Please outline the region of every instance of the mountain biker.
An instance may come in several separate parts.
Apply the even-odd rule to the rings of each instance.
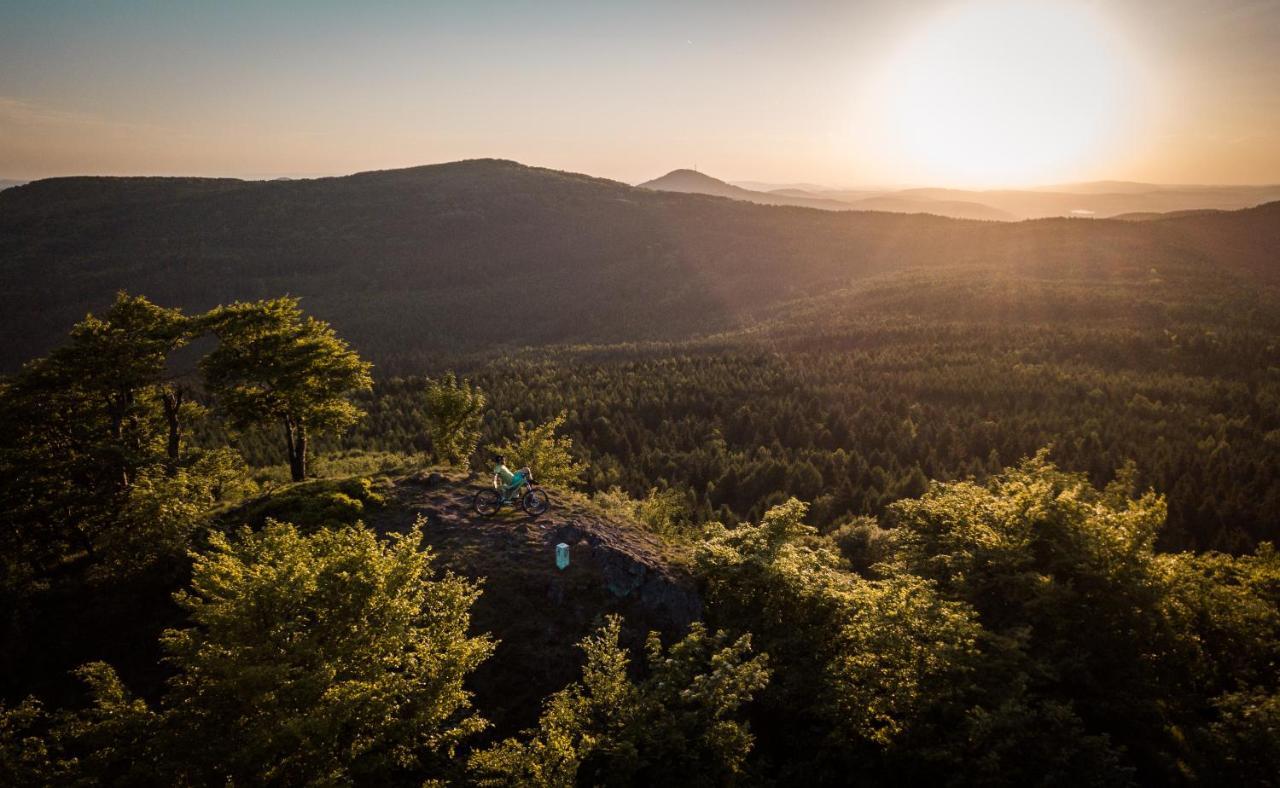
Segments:
[[[501,489],[504,497],[508,497],[517,489],[531,479],[531,472],[529,468],[525,467],[513,473],[506,465],[504,455],[494,455],[493,459],[495,464],[494,471],[494,477],[495,485]]]

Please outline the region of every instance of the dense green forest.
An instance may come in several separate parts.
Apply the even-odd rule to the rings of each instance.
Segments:
[[[487,161],[294,183],[161,179],[51,179],[0,194],[0,255],[8,376],[0,380],[0,774],[3,785],[1165,785],[1274,785],[1280,770],[1280,463],[1280,294],[1275,271],[1279,206],[1133,223],[1067,220],[1003,224],[753,206]],[[478,516],[464,503],[485,484],[495,450],[545,483],[555,504],[546,517]],[[564,574],[551,558],[562,537],[577,551]]]
[[[663,193],[505,162],[477,161],[292,183],[194,179],[50,179],[0,193],[0,313],[8,367],[50,346],[60,331],[122,287],[187,310],[289,292],[338,328],[373,365],[378,384],[362,401],[372,414],[335,448],[420,454],[428,440],[419,428],[424,396],[412,377],[454,370],[478,380],[489,395],[484,442],[498,440],[522,420],[544,421],[560,412],[590,468],[586,480],[593,491],[619,485],[634,496],[658,486],[679,490],[699,521],[753,519],[791,493],[813,500],[813,518],[825,527],[852,515],[881,513],[896,498],[922,491],[926,480],[980,477],[1047,445],[1057,460],[1103,484],[1125,460],[1137,460],[1145,481],[1170,498],[1165,546],[1242,550],[1276,536],[1280,488],[1275,482],[1280,313],[1274,250],[1280,246],[1280,205],[1143,222],[1052,220],[1008,224],[860,212],[839,213],[752,205],[697,195]],[[278,440],[226,435],[196,423],[192,427],[210,447],[233,440],[253,466],[288,462]]]
[[[0,778],[10,785],[127,784],[828,785],[865,784],[1269,784],[1280,765],[1280,561],[1271,545],[1274,497],[1267,440],[1275,425],[1274,345],[1255,344],[1272,327],[1255,313],[1231,309],[1199,333],[1149,335],[1135,300],[1151,281],[1109,304],[1058,281],[1038,293],[1040,322],[978,319],[1011,304],[1005,281],[933,275],[792,303],[753,330],[677,345],[569,348],[476,363],[473,377],[374,381],[354,349],[289,299],[240,303],[189,316],[125,294],[102,317],[87,317],[51,355],[31,362],[0,387],[6,675],[0,712]],[[580,499],[638,534],[656,534],[701,595],[701,621],[649,635],[602,611],[581,638],[581,673],[567,686],[547,686],[541,708],[513,709],[472,687],[503,678],[483,673],[502,640],[472,621],[487,584],[446,571],[461,556],[424,547],[429,519],[389,532],[362,523],[424,465],[482,463],[491,443],[553,484],[561,505]],[[1053,328],[1054,304],[1079,297],[1096,311],[1090,324]],[[938,296],[963,308],[912,318],[900,300]],[[1177,468],[1197,475],[1199,498],[1162,493]],[[345,467],[384,470],[326,483],[306,479]],[[193,351],[197,373],[174,376],[172,360]],[[289,459],[279,471],[251,464],[272,455]],[[1171,517],[1171,505],[1214,502]],[[1273,495],[1249,500],[1249,484]]]
[[[587,465],[587,488],[602,491],[616,485],[637,497],[654,487],[679,491],[697,522],[753,520],[791,495],[812,502],[810,520],[825,529],[857,515],[881,515],[895,499],[921,494],[930,480],[981,478],[1048,445],[1056,461],[1104,485],[1128,460],[1137,462],[1141,482],[1167,496],[1171,515],[1160,541],[1166,547],[1242,551],[1280,534],[1280,293],[1191,267],[1158,269],[1136,267],[1100,281],[1089,271],[1022,276],[971,268],[881,276],[854,288],[787,304],[753,329],[691,342],[534,350],[473,363],[465,370],[488,395],[485,444],[511,433],[520,421],[542,422],[560,413]],[[421,379],[383,379],[360,400],[370,416],[330,449],[418,453],[429,447],[420,425],[428,406]],[[238,439],[243,452],[255,465],[283,462],[274,442],[249,435]]]

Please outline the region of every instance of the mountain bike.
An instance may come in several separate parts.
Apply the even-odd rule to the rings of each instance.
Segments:
[[[509,490],[503,489],[495,476],[492,489],[481,490],[474,496],[473,507],[477,513],[487,516],[493,516],[506,504],[518,504],[522,510],[531,516],[539,516],[550,509],[550,500],[546,492],[537,485],[531,477],[526,479],[523,483]]]

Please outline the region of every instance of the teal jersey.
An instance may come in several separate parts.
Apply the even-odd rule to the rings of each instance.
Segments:
[[[515,475],[503,464],[497,464],[494,469],[494,473],[499,479],[504,486],[511,486],[515,479]]]

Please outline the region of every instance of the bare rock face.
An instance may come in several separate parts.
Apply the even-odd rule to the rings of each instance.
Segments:
[[[586,564],[586,572],[599,575],[607,590],[616,597],[636,600],[642,609],[669,627],[683,628],[702,616],[702,604],[688,577],[672,571],[670,567],[642,553],[638,554],[625,539],[617,539],[610,526],[589,522],[584,525],[571,523],[560,526],[554,531],[553,542],[573,544],[570,569],[578,562]]]
[[[436,480],[420,475],[399,480],[391,489],[386,506],[369,513],[368,524],[382,532],[405,531],[420,517],[424,519],[424,540],[434,552],[437,567],[481,582],[483,593],[473,609],[474,630],[488,633],[500,641],[493,657],[478,670],[474,681],[479,709],[493,720],[497,734],[506,734],[535,723],[542,699],[579,677],[582,657],[575,644],[612,613],[624,617],[624,640],[637,647],[651,629],[668,639],[678,637],[703,611],[694,579],[669,546],[636,524],[610,519],[585,506],[559,502],[553,489],[551,510],[535,519],[507,506],[494,517],[479,516],[472,508],[472,497],[484,486],[461,476],[445,475]],[[556,545],[569,545],[569,565],[563,569],[556,568]],[[494,716],[498,707],[512,709],[503,718]]]

